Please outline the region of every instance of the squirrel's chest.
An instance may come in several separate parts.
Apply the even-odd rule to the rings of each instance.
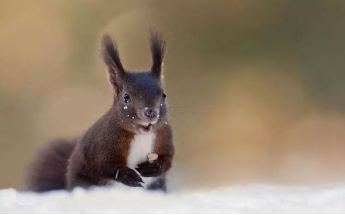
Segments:
[[[148,160],[148,157],[147,157],[150,153],[154,152],[154,146],[156,135],[153,133],[145,135],[135,135],[132,141],[131,142],[129,153],[127,159],[127,167],[133,169],[139,164]]]

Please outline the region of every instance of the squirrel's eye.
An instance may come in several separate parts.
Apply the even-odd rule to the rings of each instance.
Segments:
[[[124,103],[129,103],[131,100],[128,94],[125,94],[124,99]]]
[[[162,100],[165,101],[166,101],[167,97],[166,94],[163,93]]]

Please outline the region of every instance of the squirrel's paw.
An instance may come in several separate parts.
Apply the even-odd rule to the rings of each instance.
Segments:
[[[135,169],[142,175],[140,176],[147,177],[154,177],[158,176],[162,174],[162,170],[161,163],[157,160],[153,161],[150,161],[139,164],[137,168]]]
[[[121,167],[119,168],[118,168],[115,174],[115,180],[120,182],[128,186],[135,187],[143,187],[141,183],[144,183],[141,178],[134,170],[127,167]]]

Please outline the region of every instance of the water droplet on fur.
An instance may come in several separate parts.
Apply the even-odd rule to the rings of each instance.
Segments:
[[[128,117],[129,117],[129,115],[125,115]]]
[[[126,106],[124,106],[124,109],[128,109],[128,107]]]
[[[147,107],[143,108],[146,110],[149,108]]]
[[[166,121],[165,124],[168,124]]]
[[[136,117],[132,116],[132,120],[133,119]]]

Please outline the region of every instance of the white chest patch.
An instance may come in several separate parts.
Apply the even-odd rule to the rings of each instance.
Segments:
[[[127,160],[127,167],[134,169],[138,164],[144,162],[148,160],[148,155],[153,152],[154,143],[155,139],[155,134],[151,133],[152,134],[142,135],[135,135],[134,138],[131,143],[129,154]]]
[[[128,167],[135,170],[138,164],[148,161],[148,155],[154,152],[154,146],[156,135],[153,133],[145,135],[135,135],[131,143],[130,148],[129,154],[127,160],[127,167]],[[142,177],[142,180],[146,183],[142,186],[146,187],[152,183],[155,179],[155,177]]]

